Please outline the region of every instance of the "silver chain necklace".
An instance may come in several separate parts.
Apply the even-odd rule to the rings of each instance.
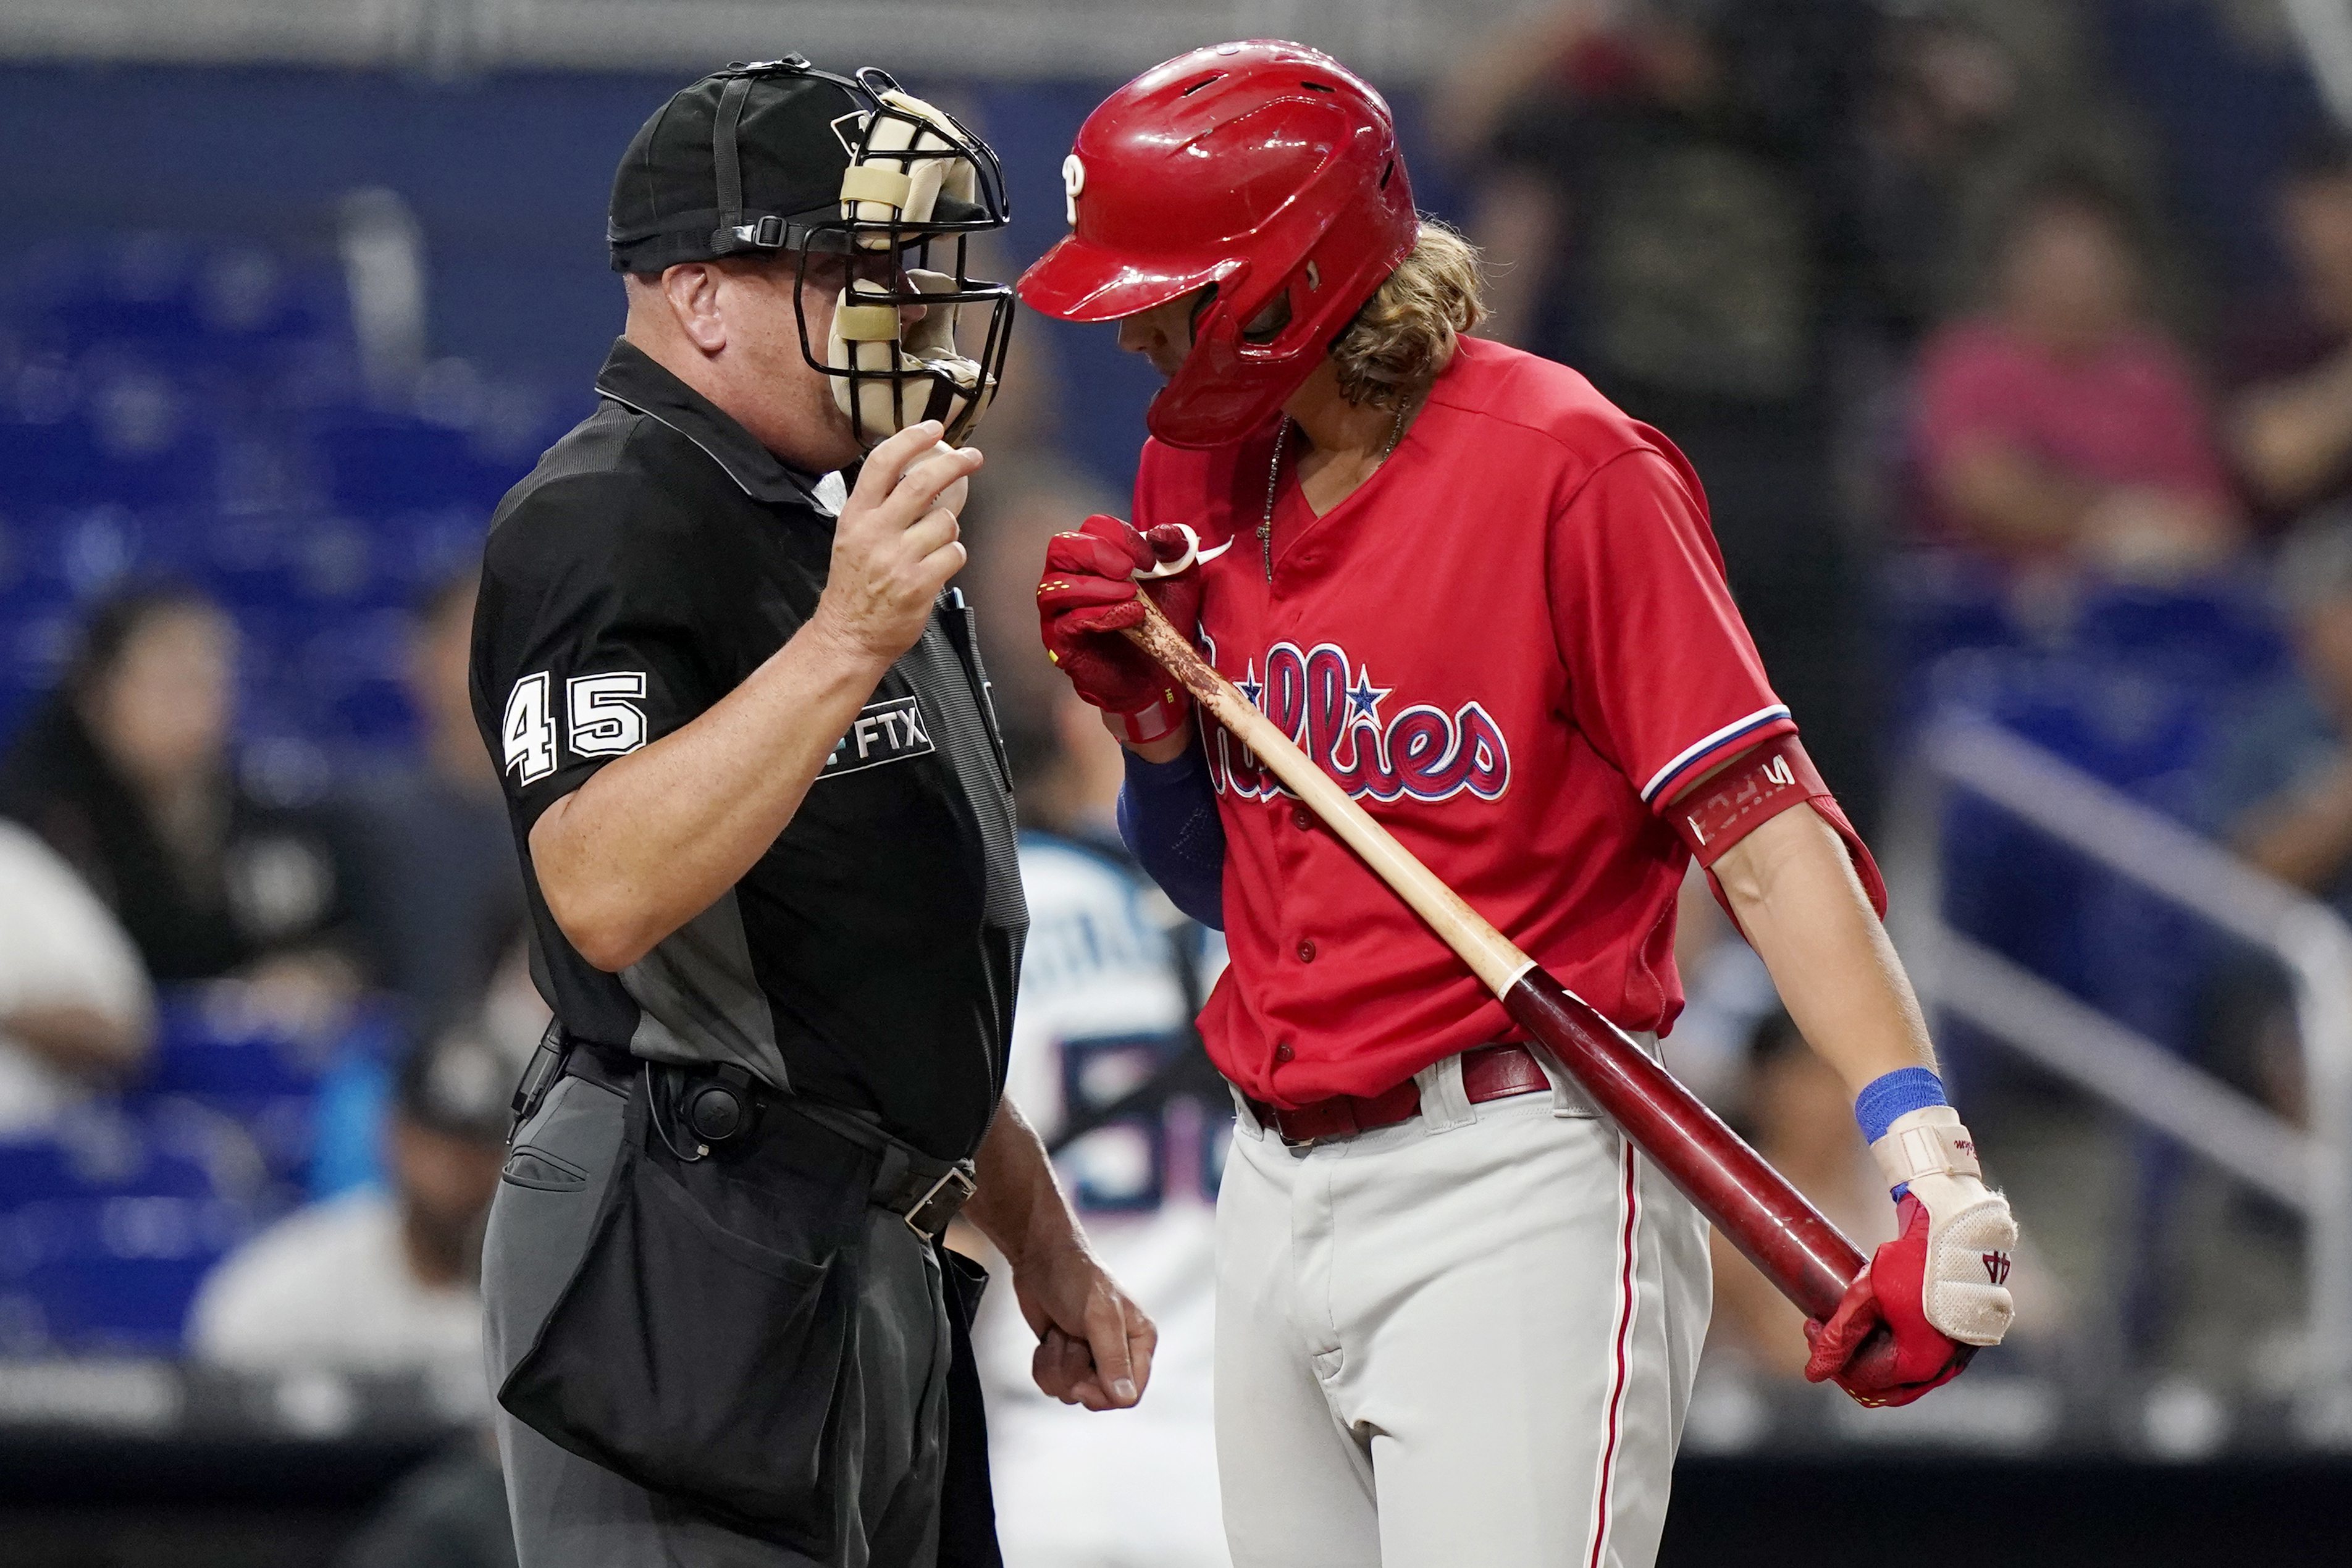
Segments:
[[[1274,580],[1271,540],[1273,518],[1276,502],[1280,470],[1288,432],[1293,423],[1286,415],[1277,432],[1270,462],[1262,517],[1256,531],[1261,545],[1265,574],[1269,584]],[[1410,402],[1401,400],[1388,436],[1380,452],[1379,462],[1383,465],[1400,444]]]

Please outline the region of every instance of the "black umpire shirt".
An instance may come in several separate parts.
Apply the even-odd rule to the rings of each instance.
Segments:
[[[596,969],[569,943],[549,912],[532,868],[528,834],[541,813],[604,764],[693,721],[772,655],[814,612],[826,579],[842,479],[800,474],[633,345],[618,341],[598,376],[601,402],[503,501],[490,527],[474,633],[470,689],[478,724],[499,762],[531,911],[534,977],[572,1034],[670,1063],[735,1062],[778,1088],[875,1113],[884,1129],[943,1159],[974,1150],[1000,1096],[1026,913],[1017,876],[1011,789],[968,612],[956,590],[944,594],[919,642],[892,667],[837,745],[784,831],[729,894],[618,975]]]

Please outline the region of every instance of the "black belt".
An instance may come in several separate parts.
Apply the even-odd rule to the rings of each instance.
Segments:
[[[639,1061],[625,1050],[619,1051],[584,1040],[567,1041],[561,1075],[581,1078],[617,1094],[626,1096],[639,1074]]]
[[[877,1172],[869,1192],[869,1202],[900,1216],[910,1230],[928,1243],[942,1231],[977,1189],[971,1161],[949,1162],[928,1155],[854,1113],[803,1097],[779,1095],[763,1086],[758,1092],[771,1103],[789,1104],[791,1111],[877,1155]],[[650,1064],[625,1051],[574,1039],[564,1047],[560,1075],[580,1078],[625,1097]]]

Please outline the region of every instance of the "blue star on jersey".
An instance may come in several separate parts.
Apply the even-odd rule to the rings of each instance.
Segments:
[[[1265,685],[1256,679],[1254,660],[1247,665],[1244,677],[1235,684],[1236,688],[1252,706],[1263,708],[1262,697],[1265,690]]]

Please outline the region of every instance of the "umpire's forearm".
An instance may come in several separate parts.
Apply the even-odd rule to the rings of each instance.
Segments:
[[[742,877],[788,824],[828,756],[887,670],[889,663],[814,619],[733,692],[684,727],[605,767],[541,816],[529,837],[532,864],[550,910],[567,937],[592,964],[612,972],[625,967],[706,908]]]
[[[1745,934],[1770,972],[1785,1007],[1805,1039],[1856,1093],[1881,1075],[1907,1067],[1934,1066],[1933,1051],[1916,997],[1834,831],[1810,808],[1799,808],[1769,819],[1727,852],[1712,867]]]
[[[1084,1245],[1083,1235],[1040,1138],[1010,1097],[1003,1100],[976,1155],[976,1188],[963,1213],[1016,1269],[1039,1253],[1063,1247]]]

